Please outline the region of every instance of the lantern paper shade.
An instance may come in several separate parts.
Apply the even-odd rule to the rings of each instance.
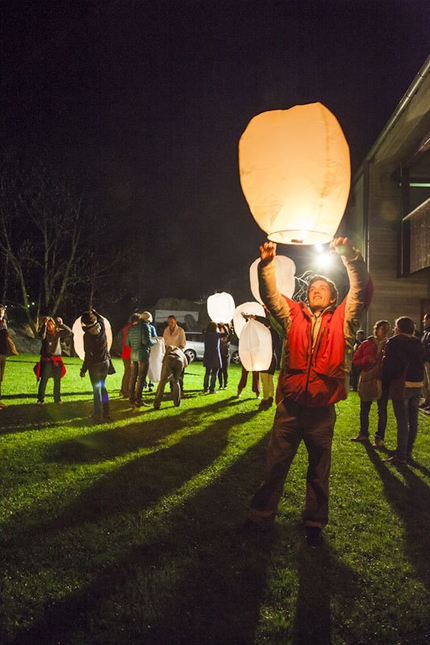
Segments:
[[[76,353],[81,360],[84,360],[85,356],[83,337],[84,337],[84,331],[81,324],[81,316],[75,320],[75,321],[72,327],[74,347]],[[108,350],[110,350],[112,343],[112,331],[111,326],[108,320],[102,316],[104,322],[107,339]]]
[[[295,289],[295,275],[296,267],[294,261],[285,256],[276,255],[274,259],[275,265],[276,282],[278,288],[284,296],[290,298],[293,296]],[[251,264],[249,272],[250,274],[250,285],[251,291],[254,297],[258,302],[262,302],[262,301],[259,289],[258,272],[258,265],[261,260],[259,258]]]
[[[267,370],[270,366],[272,359],[273,352],[272,347],[272,338],[269,329],[264,325],[250,318],[243,329],[239,341],[239,356],[243,367],[249,371],[262,371]]]
[[[157,337],[157,343],[151,347],[149,360],[148,375],[148,379],[154,382],[159,382],[160,380],[162,365],[163,358],[165,353],[165,342],[163,337]]]
[[[207,298],[207,309],[210,319],[214,322],[219,323],[223,322],[228,324],[233,318],[235,307],[234,298],[229,294],[225,292],[213,294]]]
[[[258,302],[246,302],[236,307],[233,318],[233,324],[235,333],[238,339],[240,339],[241,333],[247,322],[245,318],[243,318],[242,313],[254,314],[262,317],[266,317],[265,311],[262,305]]]
[[[294,106],[288,110],[277,110],[260,113],[250,121],[239,142],[239,165],[241,186],[252,214],[257,223],[266,233],[270,240],[285,244],[322,244],[331,241],[337,230],[345,209],[350,188],[350,167],[349,148],[341,128],[335,116],[321,103]]]

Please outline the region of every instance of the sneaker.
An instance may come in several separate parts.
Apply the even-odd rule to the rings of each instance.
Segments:
[[[156,401],[154,401],[153,406],[155,410],[159,410],[160,408],[160,402]]]
[[[395,455],[391,456],[391,457],[384,460],[385,463],[389,463],[393,465],[398,466],[406,465],[406,460],[401,460]]]
[[[369,435],[359,434],[357,436],[351,439],[351,441],[358,442],[369,442]]]
[[[381,448],[385,446],[384,441],[383,439],[379,437],[375,437],[375,442],[374,440],[373,447],[376,448]]]
[[[37,403],[37,405],[43,405],[44,403],[44,401],[42,401],[38,400]]]
[[[311,548],[315,548],[321,544],[322,540],[322,532],[320,527],[314,526],[305,526],[306,534],[306,542]]]

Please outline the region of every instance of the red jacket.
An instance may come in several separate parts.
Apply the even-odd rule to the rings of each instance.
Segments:
[[[122,352],[121,357],[124,359],[130,359],[131,357],[131,347],[126,345],[127,334],[132,324],[127,324],[123,329],[122,348]]]
[[[260,290],[264,303],[278,322],[284,326],[286,334],[285,353],[285,365],[279,376],[277,395],[277,402],[287,397],[306,407],[318,407],[330,405],[346,398],[349,388],[349,374],[356,332],[359,326],[361,313],[369,305],[373,291],[373,286],[361,254],[356,250],[352,259],[341,257],[347,269],[351,288],[339,307],[328,307],[322,314],[321,326],[313,350],[312,346],[312,312],[304,302],[296,302],[282,295],[277,288],[274,262],[259,267],[260,279]]]
[[[384,342],[379,353],[377,351],[377,343],[375,337],[370,337],[360,344],[353,356],[353,364],[361,371],[367,372],[377,366],[379,367],[379,370],[382,374],[382,367],[383,349],[386,343]]]

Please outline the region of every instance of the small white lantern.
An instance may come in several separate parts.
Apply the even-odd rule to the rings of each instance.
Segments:
[[[213,322],[220,323],[228,323],[232,321],[235,309],[235,305],[233,297],[229,294],[225,292],[210,295],[207,300],[207,309],[209,317]]]
[[[75,321],[72,327],[74,348],[76,353],[81,360],[85,360],[84,341],[83,342],[84,335],[84,331],[81,324],[81,317],[78,317]],[[113,339],[112,335],[112,331],[110,323],[107,319],[101,316],[104,322],[107,339],[108,351],[111,348]]]
[[[278,288],[284,296],[291,298],[293,296],[295,289],[295,277],[296,265],[290,258],[280,255],[276,255],[274,259],[275,265],[276,282]],[[251,291],[254,297],[258,302],[262,302],[262,301],[259,289],[258,272],[258,266],[261,260],[259,258],[251,264],[249,272],[250,274],[250,285]]]
[[[163,358],[165,354],[165,342],[163,337],[157,337],[157,344],[151,346],[149,361],[148,374],[148,379],[154,382],[158,382],[160,381],[162,365]]]
[[[321,102],[305,105],[299,105],[287,110],[276,110],[264,112],[251,119],[239,142],[239,165],[241,186],[252,214],[258,225],[267,233],[268,239],[285,244],[313,244],[330,242],[337,230],[346,206],[350,188],[350,168],[349,147],[336,117]]]
[[[241,333],[239,341],[239,356],[243,367],[249,371],[263,371],[269,368],[273,357],[272,338],[269,329],[263,324],[255,320],[249,319]]]
[[[263,306],[258,302],[246,302],[236,307],[233,318],[233,325],[235,333],[239,340],[241,335],[242,330],[247,323],[246,319],[242,315],[242,313],[252,314],[257,316],[266,317],[266,314]]]

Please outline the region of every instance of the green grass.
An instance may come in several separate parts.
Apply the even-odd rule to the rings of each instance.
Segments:
[[[241,369],[230,366],[230,388],[215,395],[202,395],[203,367],[193,362],[185,377],[186,395],[179,409],[166,397],[159,412],[150,408],[134,411],[118,396],[123,364],[116,360],[117,374],[108,377],[113,422],[97,426],[91,425],[92,395],[88,377],[79,379],[80,360],[65,359],[67,373],[62,382],[63,407],[52,404],[52,381],[48,383],[46,406],[35,406],[37,387],[32,368],[38,357],[22,355],[8,360],[2,391],[7,408],[1,411],[1,584],[1,643],[37,645],[141,644],[210,645],[363,644],[418,645],[430,642],[430,490],[430,419],[421,415],[414,463],[400,471],[382,462],[386,454],[349,441],[358,431],[358,399],[355,393],[339,405],[333,450],[330,521],[322,548],[310,551],[304,543],[300,515],[304,494],[306,452],[302,445],[290,471],[272,539],[248,540],[237,529],[246,517],[249,500],[261,480],[273,411],[259,413],[249,382],[242,399],[234,398]],[[390,408],[387,447],[395,448],[395,423]],[[371,428],[376,428],[376,410],[371,410]]]

